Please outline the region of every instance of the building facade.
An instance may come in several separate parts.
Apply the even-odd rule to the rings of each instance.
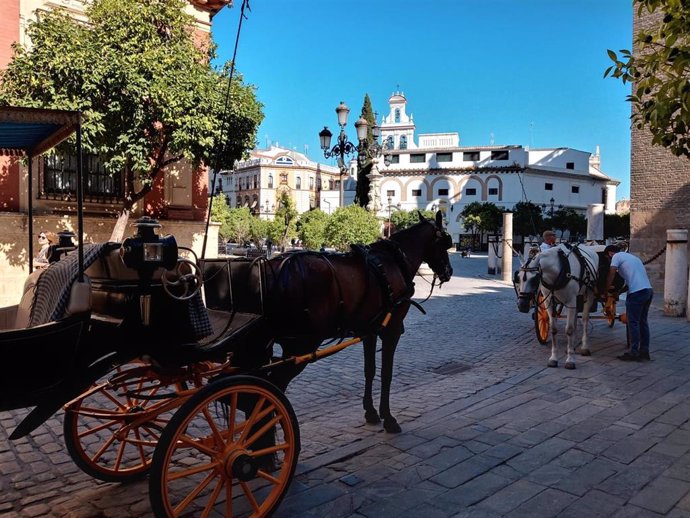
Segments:
[[[273,219],[277,205],[283,193],[287,193],[293,200],[299,214],[318,207],[330,214],[338,207],[339,168],[314,162],[302,153],[272,145],[267,149],[253,150],[247,160],[237,162],[233,170],[220,172],[215,191],[224,193],[231,207],[249,207],[253,214],[263,219]]]
[[[599,150],[594,154],[565,147],[532,149],[519,145],[462,147],[458,133],[439,133],[415,135],[415,125],[412,115],[407,114],[407,100],[402,92],[395,92],[389,99],[389,112],[380,123],[382,139],[389,149],[391,164],[386,167],[381,157],[379,169],[383,177],[380,181],[380,198],[384,204],[379,215],[385,217],[393,206],[395,210],[432,209],[440,208],[445,214],[449,231],[457,243],[461,234],[465,233],[461,212],[467,204],[474,202],[491,202],[506,209],[511,209],[519,202],[529,201],[542,207],[546,213],[563,208],[568,208],[584,215],[589,204],[604,204],[606,213],[615,213],[616,187],[620,182],[609,177],[601,171]]]
[[[666,229],[690,229],[690,159],[683,157],[676,157],[664,147],[652,144],[652,135],[646,128],[640,129],[632,124],[631,137],[631,202],[630,206],[631,226],[631,236],[630,249],[644,261],[653,257],[666,245]],[[637,9],[633,18],[633,34],[655,27],[661,20],[663,12],[648,13],[644,8],[637,17]],[[650,262],[646,267],[655,290],[660,293],[664,286],[664,277],[665,255]]]

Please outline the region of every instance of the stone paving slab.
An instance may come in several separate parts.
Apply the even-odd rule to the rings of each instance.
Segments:
[[[627,364],[616,359],[625,346],[625,327],[618,322],[610,329],[602,319],[590,322],[591,357],[576,356],[577,370],[546,368],[551,348],[537,344],[531,315],[517,312],[513,287],[486,273],[486,257],[463,258],[453,253],[454,277],[425,303],[427,315],[411,310],[396,356],[391,406],[404,431],[399,435],[386,434],[380,426],[364,424],[361,400],[364,385],[361,347],[355,346],[308,367],[291,385],[287,394],[294,407],[301,427],[302,451],[296,475],[276,517],[425,517],[631,517],[690,517],[690,326],[685,319],[663,317],[659,308],[663,297],[657,296],[650,315],[652,334],[651,362]],[[61,411],[27,438],[12,442],[6,438],[27,411],[0,412],[0,516],[77,518],[116,517],[151,518],[147,481],[124,485],[101,483],[80,472],[63,447]],[[420,300],[426,297],[429,285],[421,278],[416,283]],[[558,350],[562,366],[565,344]]]

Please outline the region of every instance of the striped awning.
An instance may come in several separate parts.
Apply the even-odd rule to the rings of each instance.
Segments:
[[[75,132],[81,121],[81,112],[72,111],[17,107],[0,107],[0,155],[9,156],[38,155],[54,147]]]

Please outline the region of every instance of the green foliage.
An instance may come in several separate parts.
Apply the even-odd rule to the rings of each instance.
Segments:
[[[355,203],[363,207],[367,206],[369,202],[369,193],[370,181],[367,175],[371,172],[372,166],[372,162],[368,159],[364,164],[358,167],[357,180],[357,186],[355,198]],[[369,124],[367,135],[367,146],[371,145],[374,141],[372,130],[373,126],[376,125],[376,120],[369,95],[365,94],[361,115]]]
[[[465,219],[465,229],[469,231],[468,224],[468,217],[472,217],[470,225],[474,229],[471,233],[482,232],[496,232],[502,227],[503,209],[490,202],[473,202],[465,206],[461,214]]]
[[[330,217],[326,229],[326,241],[329,246],[332,246],[341,251],[345,251],[349,249],[350,244],[357,243],[369,243],[380,237],[380,223],[374,214],[367,211],[361,206],[353,204],[345,207],[339,207]]]
[[[571,239],[576,236],[586,234],[587,222],[585,216],[584,216],[569,208],[563,208],[554,212],[553,216],[545,221],[545,226],[548,228],[552,228],[563,231],[570,230]]]
[[[296,227],[298,216],[294,201],[285,191],[280,196],[274,219],[268,225],[267,234],[274,244],[284,249],[292,240],[297,237],[297,229]]]
[[[391,213],[391,222],[396,231],[405,229],[419,222],[419,217],[418,213],[421,212],[422,216],[428,219],[435,220],[435,212],[428,210],[419,211],[415,209],[410,211],[399,210]]]
[[[222,193],[217,195],[213,199],[211,209],[211,221],[222,224],[219,230],[219,235],[222,239],[227,240],[230,238],[228,231],[228,222],[230,218],[230,208],[225,197]]]
[[[519,202],[515,204],[513,211],[513,224],[514,234],[523,236],[532,235],[536,235],[543,226],[543,220],[542,211],[540,206],[529,201],[525,202]]]
[[[243,207],[239,208],[232,208],[228,210],[227,219],[221,224],[221,228],[219,232],[224,238],[243,245],[247,243],[251,238],[251,231],[254,218],[248,207]]]
[[[315,209],[306,212],[301,215],[298,224],[298,231],[299,237],[305,248],[316,250],[320,249],[326,242],[326,229],[329,219],[329,215],[319,209]]]
[[[629,238],[630,234],[630,212],[622,215],[614,214],[604,214],[604,238],[617,237]]]
[[[13,58],[0,77],[0,104],[9,105],[80,110],[84,113],[83,139],[84,151],[100,156],[110,172],[125,171],[127,208],[150,192],[154,179],[168,166],[186,157],[193,165],[210,164],[219,169],[230,166],[254,145],[256,130],[264,116],[252,86],[242,84],[241,76],[233,79],[229,114],[223,119],[229,67],[217,72],[210,65],[211,50],[194,44],[194,19],[183,11],[188,4],[182,0],[95,0],[87,5],[88,25],[74,20],[62,9],[42,13],[39,21],[28,24],[27,35],[33,44],[29,49],[15,43]],[[222,153],[216,153],[215,145],[219,140],[224,134]],[[71,150],[68,143],[62,152]]]
[[[653,144],[668,148],[674,155],[690,157],[690,30],[690,2],[678,0],[633,0],[639,16],[643,11],[658,12],[662,15],[661,21],[657,26],[634,35],[633,45],[637,50],[635,57],[630,50],[607,51],[614,64],[605,71],[604,76],[610,76],[634,84],[632,93],[626,98],[633,106],[631,120],[638,129],[645,127],[651,131]]]

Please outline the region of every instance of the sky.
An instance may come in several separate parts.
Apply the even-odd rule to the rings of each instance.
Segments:
[[[413,114],[417,133],[459,132],[461,146],[518,145],[534,147],[568,147],[593,153],[599,145],[602,171],[619,182],[617,200],[630,197],[630,104],[625,100],[631,88],[602,74],[611,63],[606,51],[632,48],[632,0],[349,0],[250,0],[239,38],[236,65],[246,84],[253,84],[266,116],[257,133],[257,147],[266,148],[270,143],[305,153],[313,160],[332,165],[333,159],[324,159],[317,134],[325,125],[337,135],[336,107],[342,100],[352,109],[346,130],[351,141],[356,142],[355,123],[367,93],[376,112],[388,115],[388,98],[398,89],[407,97],[407,112]],[[242,0],[234,0],[235,7],[223,9],[213,20],[213,37],[218,47],[218,65],[233,56]]]

